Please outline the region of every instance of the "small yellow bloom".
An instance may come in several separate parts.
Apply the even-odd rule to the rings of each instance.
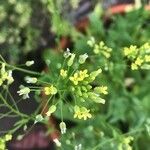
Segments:
[[[75,111],[74,118],[76,118],[81,119],[82,117],[82,113],[80,109],[80,107],[76,106],[75,105],[74,110]]]
[[[135,51],[136,53],[137,47],[138,46],[134,46],[132,44],[129,48],[127,47],[124,48],[124,52],[125,56],[127,56],[134,53]]]
[[[57,89],[52,85],[49,87],[45,87],[44,90],[45,94],[48,95],[55,95],[57,93]]]
[[[108,94],[108,90],[107,92],[108,88],[107,86],[102,86],[100,87],[96,87],[94,90],[98,93],[106,95]]]
[[[150,62],[150,55],[145,55],[145,60],[146,62]]]
[[[5,137],[5,141],[10,141],[12,139],[12,135],[10,134],[6,134]]]
[[[75,114],[74,113],[74,118],[82,119],[83,117],[84,120],[88,120],[87,119],[92,117],[92,116],[89,112],[91,111],[87,109],[88,108],[82,107],[80,108],[79,106],[75,106],[74,108]]]
[[[134,138],[130,136],[128,137],[127,137],[123,139],[122,140],[120,144],[118,146],[118,150],[123,150],[125,148],[127,150],[132,150],[132,146],[130,144],[133,140]]]
[[[67,76],[67,70],[61,69],[60,71],[60,75],[64,78],[68,77]]]
[[[84,70],[79,72],[79,79],[78,77],[79,81],[83,81],[83,80],[90,75],[87,74],[88,70],[86,69]]]
[[[140,65],[144,62],[143,61],[142,59],[138,57],[135,61],[135,64],[139,66],[142,66]]]
[[[86,77],[90,76],[86,73],[88,72],[86,68],[85,70],[81,71],[79,71],[79,72],[74,74],[74,75],[69,78],[76,86],[78,83],[78,82],[83,81]]]
[[[76,85],[77,85],[79,81],[78,78],[78,73],[75,73],[73,77],[72,75],[69,79]]]
[[[137,70],[138,68],[138,66],[134,63],[131,64],[131,69],[133,70]]]

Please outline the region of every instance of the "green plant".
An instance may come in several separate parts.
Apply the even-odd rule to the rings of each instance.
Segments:
[[[6,107],[11,110],[5,115],[7,116],[16,115],[21,117],[21,121],[17,122],[12,130],[8,131],[8,134],[13,134],[18,129],[26,125],[31,119],[35,124],[38,122],[49,123],[48,118],[53,114],[61,120],[60,125],[60,129],[62,134],[68,133],[61,138],[62,145],[65,149],[69,149],[73,146],[78,147],[82,146],[75,143],[80,141],[85,149],[99,149],[100,147],[103,149],[122,149],[125,147],[131,150],[130,142],[134,142],[133,147],[135,143],[139,148],[138,140],[142,138],[149,138],[148,135],[144,137],[148,128],[149,131],[149,122],[148,124],[149,117],[145,114],[149,114],[149,107],[146,108],[149,97],[149,93],[147,93],[149,85],[143,88],[144,83],[142,77],[138,72],[133,74],[130,78],[132,77],[132,82],[124,76],[116,81],[115,77],[110,81],[111,68],[109,65],[108,69],[101,73],[102,71],[99,67],[93,65],[93,55],[92,56],[86,54],[77,56],[77,55],[67,50],[64,54],[61,64],[58,63],[58,70],[53,73],[51,69],[46,73],[42,73],[42,74],[20,68],[7,64],[1,56],[1,86],[2,90],[0,95],[0,99],[5,104],[1,107]],[[26,82],[29,84],[33,84],[35,86],[21,86],[17,93],[24,99],[29,97],[30,92],[44,92],[47,97],[47,101],[43,108],[41,108],[41,101],[39,104],[39,108],[31,115],[27,115],[20,112],[9,91],[9,87],[14,81],[12,75],[12,71],[17,70],[34,76],[38,75],[42,76],[39,79],[35,77],[25,77]],[[111,57],[113,51],[102,43],[100,42],[98,49],[96,44],[93,39],[87,43],[93,47],[93,52],[99,52],[94,55],[103,58],[107,59],[108,55],[103,55],[103,51],[109,52],[109,57]],[[69,131],[65,122],[66,119],[76,122],[77,126]],[[129,129],[123,134],[124,129],[121,125],[120,123],[128,123]],[[140,50],[146,52],[150,47],[147,43],[146,46],[142,46]],[[57,146],[61,146],[60,142],[56,139],[53,139]],[[29,61],[25,63],[28,67],[33,64],[33,61]],[[13,105],[8,104],[7,98],[11,98]],[[149,81],[148,71],[145,77],[146,82]],[[126,89],[134,83],[135,84],[130,91]],[[142,57],[149,56],[149,53],[143,53]],[[126,61],[124,58],[124,68],[129,68],[126,65]],[[90,139],[91,141],[90,146],[85,141]],[[49,108],[47,112],[45,113],[46,106]],[[121,64],[115,64],[112,62],[111,64],[119,66]],[[101,142],[94,139],[101,138]],[[104,96],[105,96],[107,100],[105,104]],[[82,131],[78,130],[85,127]],[[88,120],[86,123],[82,120]],[[101,107],[101,103],[105,105]],[[129,115],[125,115],[128,111]],[[5,117],[4,113],[1,117]],[[73,131],[73,135],[69,133]],[[135,134],[139,134],[135,138]],[[68,115],[69,112],[73,115]],[[139,100],[141,96],[142,101]],[[140,89],[140,95],[138,92]],[[144,111],[140,110],[144,108]],[[138,120],[140,116],[141,120]],[[141,95],[144,94],[144,97]],[[137,54],[133,54],[133,56]],[[101,86],[106,85],[108,86]]]
[[[0,100],[2,103],[0,107],[7,107],[9,112],[0,114],[0,119],[7,117],[18,117],[19,119],[9,131],[0,131],[4,134],[0,139],[0,149],[5,149],[5,142],[11,139],[11,135],[19,129],[24,129],[23,134],[17,138],[22,139],[36,123],[40,122],[48,126],[46,134],[51,133],[53,127],[49,125],[49,117],[54,116],[60,120],[59,129],[61,134],[60,138],[53,139],[58,149],[63,149],[68,150],[72,149],[79,150],[83,149],[88,150],[122,150],[126,149],[149,150],[150,130],[150,120],[149,116],[150,110],[149,92],[150,86],[150,74],[149,67],[150,47],[148,26],[146,21],[150,14],[142,9],[131,12],[123,16],[118,15],[113,17],[113,21],[109,28],[105,28],[103,21],[100,20],[101,12],[97,7],[90,17],[90,23],[86,34],[73,39],[74,44],[72,51],[68,49],[64,52],[46,50],[43,57],[47,66],[47,72],[38,73],[25,68],[29,67],[34,64],[34,61],[27,61],[22,67],[18,65],[10,65],[0,54]],[[20,111],[18,107],[19,102],[28,98],[31,92],[35,94],[39,107],[31,114],[27,115]],[[25,76],[26,85],[18,87],[18,94],[21,98],[16,103],[9,90],[14,81],[13,76],[14,71],[24,72]],[[44,93],[46,101],[43,106],[41,99],[41,93]],[[69,128],[67,121],[75,123],[75,127]],[[63,30],[58,37],[66,35]],[[33,122],[33,126],[28,126],[29,121]],[[58,14],[54,14],[54,18],[59,18]],[[60,22],[54,21],[54,24],[59,25]],[[55,29],[59,33],[59,27]],[[53,1],[45,1],[48,2],[55,2]]]

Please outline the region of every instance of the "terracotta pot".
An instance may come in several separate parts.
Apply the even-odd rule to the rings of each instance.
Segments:
[[[50,140],[48,136],[45,136],[46,131],[46,127],[44,125],[40,124],[36,124],[34,127],[35,128],[32,128],[30,132],[25,135],[21,140],[15,140],[15,139],[9,142],[7,145],[8,150],[55,150],[55,147],[53,142],[51,138]]]
[[[114,6],[111,7],[107,10],[107,14],[112,14],[110,15],[125,13],[131,11],[135,9],[135,5],[133,4],[122,4]],[[145,10],[150,10],[150,5],[146,5],[145,8]]]

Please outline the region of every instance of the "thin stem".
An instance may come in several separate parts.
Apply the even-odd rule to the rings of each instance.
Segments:
[[[12,68],[10,69],[16,70],[29,74],[41,76],[43,74],[36,72],[32,71],[21,68],[7,64],[8,63],[5,63],[7,67]],[[0,63],[3,63],[1,60]]]
[[[110,143],[118,139],[116,138],[112,138],[110,139],[109,139],[105,141],[104,142],[99,144],[93,148],[93,150],[97,150],[101,147],[107,144],[108,143]],[[144,128],[141,128],[134,130],[127,133],[120,135],[123,136],[128,136],[139,132],[143,132],[144,130]]]
[[[6,90],[13,103],[13,104],[15,107],[18,112],[19,110],[19,109],[13,97],[9,91],[9,89],[7,87]]]
[[[10,113],[11,115],[12,111],[10,111],[4,114],[0,114],[0,119],[4,119],[2,118],[9,116]]]
[[[52,97],[51,95],[50,97],[47,101],[42,110],[41,113],[42,114],[47,106]]]
[[[2,61],[6,63],[5,59],[3,58],[1,54],[0,53],[0,57]]]
[[[60,104],[61,116],[61,120],[63,123],[63,109],[62,111],[63,105],[63,101],[61,99],[60,103],[62,104]]]
[[[9,109],[16,114],[17,114],[22,117],[28,117],[28,116],[16,110],[10,105],[9,105],[2,95],[0,93],[0,98]]]

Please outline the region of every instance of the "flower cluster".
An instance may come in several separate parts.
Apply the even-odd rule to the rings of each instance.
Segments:
[[[60,75],[64,78],[68,77],[67,76],[67,70],[61,69],[60,71]]]
[[[88,70],[86,68],[85,70],[81,71],[83,70],[77,72],[72,76],[69,78],[74,84],[74,85],[78,85],[79,82],[82,81],[90,75],[87,74]]]
[[[14,80],[12,76],[12,71],[10,70],[6,71],[6,64],[4,63],[1,64],[0,77],[0,86],[6,81],[8,85],[12,83]]]
[[[52,84],[51,86],[45,87],[44,90],[45,94],[48,95],[55,95],[57,92],[56,86],[55,88]]]
[[[74,118],[82,119],[83,118],[85,120],[87,120],[87,118],[91,118],[93,116],[90,114],[90,110],[86,109],[88,108],[76,106],[74,107],[75,115],[74,113]]]
[[[132,150],[132,146],[131,148],[130,144],[133,140],[133,137],[131,136],[127,137],[122,139],[120,144],[118,146],[118,150],[125,150],[123,149],[128,150]]]
[[[101,72],[101,69],[96,70],[98,71],[94,71],[88,74],[88,71],[86,70],[82,71],[78,71],[80,72],[74,74],[74,75],[70,77],[70,79],[73,83],[73,85],[71,87],[72,92],[74,92],[77,98],[78,99],[83,102],[84,102],[89,99],[92,100],[97,103],[103,103],[104,105],[105,101],[105,100],[100,97],[100,94],[107,94],[107,87],[104,86],[100,87],[98,86],[93,89],[91,84],[95,79]]]
[[[20,90],[16,92],[21,96],[23,96],[23,99],[25,99],[29,98],[30,88],[26,87],[22,85],[18,88],[20,88]]]
[[[106,58],[110,58],[112,49],[106,46],[104,42],[102,41],[100,41],[97,45],[94,38],[91,38],[87,43],[89,46],[93,48],[93,52],[96,54],[98,54],[102,55]]]
[[[6,135],[0,138],[0,150],[6,150],[6,143],[5,145],[6,142],[11,140],[12,139],[12,135],[10,134],[6,134]]]
[[[125,47],[124,50],[124,54],[131,62],[131,68],[132,70],[136,70],[140,68],[143,69],[150,69],[150,43],[145,43],[145,44],[138,48],[139,47],[131,45],[130,47]]]

